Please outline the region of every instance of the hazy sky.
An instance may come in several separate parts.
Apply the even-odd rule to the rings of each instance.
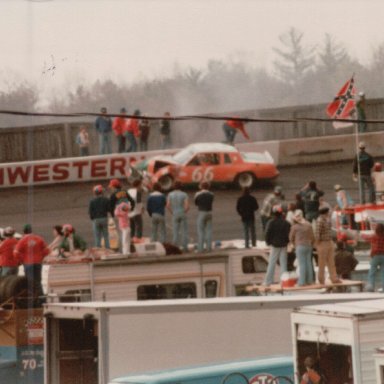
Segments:
[[[305,44],[321,44],[324,34],[328,32],[347,47],[350,54],[364,64],[369,62],[373,48],[384,41],[384,0],[124,0],[0,0],[0,45],[1,49],[0,80],[16,78],[20,76],[38,82],[42,88],[63,84],[71,84],[85,80],[93,81],[99,78],[110,77],[115,80],[132,81],[166,75],[172,72],[176,62],[183,68],[190,66],[203,68],[209,59],[218,59],[241,56],[253,65],[270,67],[275,57],[271,47],[279,47],[278,36],[293,26],[304,33]],[[54,71],[50,70],[52,64],[56,67]]]

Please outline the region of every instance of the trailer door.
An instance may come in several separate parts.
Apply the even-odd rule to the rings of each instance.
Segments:
[[[98,384],[98,353],[97,320],[92,319],[54,319],[52,318],[47,320],[47,338],[46,365],[47,369],[46,376],[46,382],[52,384]]]

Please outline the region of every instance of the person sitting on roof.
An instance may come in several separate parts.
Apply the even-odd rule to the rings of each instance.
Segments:
[[[64,224],[63,227],[63,233],[64,237],[61,244],[60,245],[60,253],[67,252],[73,252],[76,250],[85,251],[87,247],[87,244],[84,239],[82,239],[79,235],[75,233],[75,230],[71,224]]]

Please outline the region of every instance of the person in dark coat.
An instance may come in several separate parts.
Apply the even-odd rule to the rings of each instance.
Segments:
[[[246,248],[250,248],[249,243],[249,237],[251,237],[251,243],[254,248],[256,245],[256,236],[255,217],[255,213],[259,207],[258,203],[255,197],[250,194],[250,189],[247,187],[245,187],[241,196],[237,199],[236,209],[241,218],[243,225],[244,230],[245,246]]]
[[[358,260],[354,257],[353,253],[346,249],[345,242],[341,241],[337,241],[337,248],[335,254],[335,261],[336,271],[338,276],[343,279],[351,279],[351,274],[358,264]]]
[[[90,200],[88,212],[93,224],[93,231],[95,247],[101,248],[102,237],[104,241],[105,248],[109,249],[110,247],[109,241],[108,224],[108,215],[110,212],[110,199],[103,195],[104,191],[102,185],[96,185],[93,189],[94,197]]]
[[[365,193],[367,188],[369,203],[375,203],[375,189],[372,178],[371,173],[374,166],[374,159],[370,154],[365,151],[365,142],[359,142],[359,152],[354,159],[353,164],[353,176],[354,180],[359,181],[360,185],[359,189],[360,199],[361,204],[366,204]]]
[[[268,268],[266,273],[264,285],[269,286],[273,283],[276,263],[279,259],[281,274],[287,271],[287,248],[289,241],[289,236],[291,225],[285,218],[283,214],[283,210],[281,206],[278,205],[273,207],[273,218],[268,222],[265,233],[266,244],[270,246],[271,250],[269,259]]]

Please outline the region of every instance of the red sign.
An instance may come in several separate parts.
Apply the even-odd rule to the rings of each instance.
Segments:
[[[275,381],[273,376],[267,373],[262,373],[256,375],[249,380],[249,384],[278,384],[278,381]]]

